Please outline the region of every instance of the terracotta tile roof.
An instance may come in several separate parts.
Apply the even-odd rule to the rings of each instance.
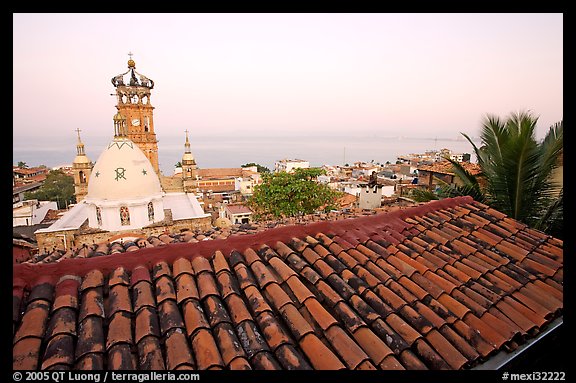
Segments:
[[[419,170],[437,173],[448,174],[453,175],[453,165],[448,161],[439,161],[429,165],[421,165],[416,168]],[[464,162],[460,162],[464,169],[471,173],[472,175],[476,175],[481,173],[481,167],[476,163]]]
[[[489,360],[498,351],[512,351],[547,328],[548,323],[563,315],[563,242],[529,228],[468,197],[458,197],[398,211],[349,219],[281,227],[260,233],[192,243],[174,241],[168,236],[156,246],[104,257],[62,259],[55,263],[14,265],[13,294],[13,369],[392,369],[467,369]]]

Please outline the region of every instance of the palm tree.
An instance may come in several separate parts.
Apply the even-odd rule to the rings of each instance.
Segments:
[[[486,203],[509,216],[539,230],[549,232],[553,230],[556,236],[562,228],[563,204],[563,187],[553,180],[552,173],[558,167],[559,157],[563,152],[563,121],[553,124],[542,141],[538,143],[535,138],[535,130],[538,119],[528,112],[512,113],[505,121],[494,115],[487,115],[483,122],[481,136],[482,145],[478,148],[466,134],[461,134],[473,145],[485,182],[485,186],[480,186],[479,179],[469,174],[459,163],[450,160],[456,174],[465,183],[461,190],[454,188],[444,188],[443,192],[448,195],[463,194],[471,195],[476,199]]]

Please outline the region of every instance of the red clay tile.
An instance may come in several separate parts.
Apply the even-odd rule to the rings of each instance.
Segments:
[[[495,345],[490,343],[482,337],[478,331],[467,324],[464,321],[458,320],[450,326],[469,344],[479,353],[482,358],[485,358],[495,350]],[[442,329],[446,329],[445,325]]]
[[[329,276],[326,280],[330,285],[336,292],[338,294],[346,300],[351,299],[349,298],[357,292],[350,286],[337,274],[334,274]]]
[[[78,340],[76,345],[75,354],[76,359],[77,359],[86,354],[91,353],[100,353],[104,352],[104,335],[102,318],[94,316],[90,316],[79,323],[78,332]]]
[[[311,268],[311,267],[307,266],[300,271],[300,275],[301,275],[308,280],[311,284],[315,285],[318,281],[322,279],[322,277],[315,271]]]
[[[448,370],[452,369],[450,365],[423,339],[418,339],[415,343],[415,348],[418,355],[426,364],[430,369],[435,370]]]
[[[372,241],[368,241],[365,246],[361,244],[356,247],[356,250],[366,257],[374,262],[381,257],[386,257],[390,255],[386,249],[378,244]],[[349,254],[352,255],[357,254],[353,251]],[[356,259],[361,263],[363,262],[359,259]]]
[[[48,282],[40,283],[34,286],[33,287],[28,297],[28,303],[37,300],[43,300],[47,302],[52,302],[54,294],[55,289],[53,284]]]
[[[451,312],[455,314],[458,318],[462,319],[467,313],[471,311],[471,309],[460,302],[451,296],[445,293],[443,293],[438,297],[438,301]],[[459,290],[454,291],[460,296],[464,295]]]
[[[252,266],[252,264],[256,261],[261,261],[261,259],[258,255],[253,249],[249,248],[243,252],[243,255],[246,261],[246,265],[248,266]]]
[[[431,281],[420,274],[416,273],[410,278],[423,289],[431,294],[436,299],[445,291],[441,287]],[[432,274],[430,271],[426,274]]]
[[[293,276],[286,281],[286,283],[294,294],[300,304],[303,304],[307,299],[315,296],[301,281],[298,276]]]
[[[411,304],[419,299],[418,298],[400,284],[396,282],[391,280],[386,285],[386,287],[393,291],[393,292],[401,298],[406,302],[410,304]]]
[[[280,346],[284,344],[292,344],[294,343],[287,331],[273,315],[269,312],[264,312],[258,316],[257,319],[258,324],[266,341],[270,347],[273,352]]]
[[[509,323],[499,318],[492,314],[488,310],[480,319],[500,333],[506,340],[511,340],[519,335],[521,335],[521,331],[519,327]]]
[[[563,308],[563,302],[559,300],[547,291],[543,289],[538,288],[535,284],[530,283],[518,290],[518,293],[522,294],[524,299],[520,299],[523,303],[529,307],[538,305],[543,307],[553,313]],[[525,299],[527,297],[530,299]]]
[[[183,316],[188,337],[192,335],[200,328],[210,329],[210,327],[203,310],[199,302],[193,299],[184,302],[183,307]]]
[[[315,235],[315,239],[328,246],[333,242],[332,239],[325,234],[321,232]]]
[[[350,257],[351,257],[358,263],[363,266],[370,258],[357,249],[351,249],[346,252]],[[366,249],[374,253],[375,258],[377,257],[375,253],[368,249]],[[360,246],[366,248],[362,245],[358,245]]]
[[[362,362],[369,359],[368,355],[362,349],[343,329],[338,326],[331,326],[325,333],[326,337],[334,349],[338,353],[349,369],[354,369]]]
[[[96,269],[90,271],[82,278],[82,282],[80,288],[81,292],[89,288],[100,287],[104,285],[104,277],[101,271]]]
[[[510,338],[506,337],[501,334],[494,328],[486,323],[471,313],[468,313],[464,318],[464,322],[469,326],[475,331],[479,333],[483,339],[490,343],[490,345],[497,349],[499,349],[503,344],[507,342]]]
[[[430,320],[435,326],[439,327],[442,325],[441,322],[453,323],[458,317],[438,301],[430,297],[424,302],[416,302],[414,307]],[[421,304],[424,311],[418,308]],[[427,313],[429,309],[431,312]]]
[[[366,327],[361,327],[354,332],[353,336],[356,341],[360,346],[376,364],[380,364],[385,358],[393,354],[392,350],[376,335],[373,331]]]
[[[214,327],[220,323],[225,322],[232,323],[231,319],[226,310],[223,303],[220,298],[212,295],[209,295],[204,301],[204,306],[205,312],[211,326]]]
[[[448,293],[451,293],[457,286],[446,279],[430,271],[423,274],[424,277],[437,286],[438,286],[443,290]],[[436,295],[435,298],[437,298]]]
[[[507,256],[512,258],[519,262],[521,262],[526,256],[528,252],[527,251],[512,244],[506,240],[503,241],[496,245],[495,246],[496,249],[503,253]]]
[[[135,335],[134,340],[135,343],[139,343],[142,339],[150,335],[157,337],[161,336],[160,335],[160,327],[157,313],[155,308],[149,307],[144,307],[135,314],[134,335]]]
[[[426,339],[433,349],[437,351],[444,360],[449,364],[451,368],[457,370],[463,367],[468,362],[467,358],[462,355],[453,345],[442,336],[442,334],[435,329],[434,329],[426,335]]]
[[[280,277],[282,281],[286,281],[289,278],[294,275],[298,275],[294,271],[279,258],[277,257],[273,257],[268,260],[270,265],[276,272]]]
[[[272,303],[275,309],[278,310],[287,304],[292,302],[292,300],[286,293],[279,285],[275,283],[270,283],[272,284],[268,284],[264,290],[264,295],[268,301]]]
[[[267,267],[264,263],[259,260],[253,262],[250,266],[257,281],[261,289],[266,288],[264,287],[270,283],[280,283],[280,282],[273,273],[272,270]]]
[[[337,274],[341,274],[343,270],[347,270],[347,266],[339,259],[335,257],[331,254],[330,254],[323,258],[323,259],[328,265],[334,269]]]
[[[461,336],[448,325],[440,327],[439,331],[445,339],[451,343],[468,361],[466,364],[469,365],[480,358],[480,355],[474,347],[472,346]]]
[[[241,293],[240,287],[239,287],[237,279],[232,276],[232,274],[226,271],[221,271],[223,272],[218,273],[216,277],[217,282],[222,298],[226,298],[231,294],[235,294],[240,295]]]
[[[126,312],[119,312],[118,314],[113,316],[109,323],[108,327],[106,345],[106,349],[108,350],[114,345],[120,343],[126,343],[131,344],[133,343],[132,334],[132,327],[131,314]]]
[[[247,359],[246,359],[242,357],[238,357],[233,360],[228,364],[228,368],[231,370],[252,370],[252,368]]]
[[[548,318],[551,318],[551,312],[540,306],[534,303],[530,305],[530,308],[525,305],[524,302],[528,301],[532,303],[527,297],[520,301],[517,300],[512,297],[507,296],[503,298],[504,302],[510,305],[514,310],[518,312],[524,316],[539,327],[546,323]],[[515,296],[522,297],[519,293]]]
[[[446,273],[447,273],[462,283],[466,283],[472,278],[469,274],[465,273],[462,271],[451,265],[447,264],[443,269],[444,269]]]
[[[304,249],[310,245],[311,243],[302,240],[296,237],[292,237],[288,243],[289,243],[290,247],[297,251],[301,253]],[[315,244],[319,243],[314,238],[310,237],[307,239],[316,242],[313,244]]]
[[[131,353],[130,346],[126,344],[116,344],[110,348],[110,349],[107,353],[108,359],[107,368],[111,370],[134,370],[136,367],[136,362],[133,354]]]
[[[341,275],[342,279],[356,291],[360,293],[361,293],[366,289],[370,287],[366,282],[357,276],[352,272],[347,269],[342,271]],[[357,266],[360,267],[362,266]]]
[[[212,259],[213,267],[215,273],[217,274],[222,271],[225,270],[229,272],[232,272],[231,268],[226,260],[226,258],[221,251],[217,250],[214,255]]]
[[[314,331],[310,324],[302,315],[296,308],[293,304],[286,304],[279,309],[283,319],[290,330],[292,334],[296,340],[300,340],[305,335]]]
[[[404,300],[391,290],[383,285],[379,285],[373,290],[383,301],[394,309],[398,310],[407,304]]]
[[[371,261],[367,262],[364,266],[368,271],[383,283],[386,283],[391,277],[397,279],[401,277],[401,273],[396,269],[382,260],[382,263],[375,264]],[[385,268],[380,265],[387,264]]]
[[[179,305],[187,299],[200,299],[196,284],[194,277],[190,274],[186,273],[181,273],[176,280],[176,300]]]
[[[526,257],[521,263],[520,261],[520,266],[529,272],[537,276],[542,279],[546,277],[546,276],[550,277],[555,275],[556,272],[557,271],[540,263],[534,261]]]
[[[132,304],[129,291],[129,287],[125,285],[118,284],[110,288],[108,296],[108,308],[106,311],[107,316],[111,317],[118,312],[123,312],[132,313]]]
[[[545,283],[539,280],[536,280],[531,283],[526,284],[526,287],[530,288],[532,285],[536,288],[541,289],[544,293],[544,291],[555,298],[561,302],[563,301],[563,292],[562,285],[557,285],[560,289],[555,288],[555,287],[547,282],[548,283]]]
[[[308,363],[306,359],[293,345],[289,344],[284,344],[277,348],[274,354],[278,361],[284,369],[289,370],[311,370],[312,366]]]
[[[176,328],[185,328],[181,313],[175,301],[171,300],[166,300],[158,305],[158,314],[160,325],[161,333],[164,334],[169,331]]]
[[[181,275],[184,274],[194,275],[194,271],[192,266],[189,260],[185,258],[178,258],[177,260],[173,262],[172,266],[174,278],[176,278]]]
[[[328,247],[329,251],[333,254],[338,256],[341,252],[345,251],[345,250],[339,243],[333,242]],[[347,248],[352,248],[355,247],[348,243]],[[341,239],[340,238],[340,242],[345,242],[345,240]]]
[[[377,286],[379,284],[384,282],[377,278],[373,275],[368,270],[363,267],[358,265],[354,270],[355,273],[369,286],[373,288]]]
[[[256,316],[263,312],[268,311],[272,312],[272,308],[268,304],[262,295],[259,289],[253,286],[248,286],[244,291],[250,307],[255,316]]]
[[[191,341],[192,347],[198,370],[204,370],[214,366],[219,366],[224,367],[224,361],[223,361],[215,341],[209,330],[201,329],[192,336]]]
[[[314,264],[317,261],[322,258],[317,252],[310,248],[305,248],[302,253],[302,257],[310,264]],[[325,250],[323,252],[324,256],[329,253],[321,246],[319,245],[315,247],[321,249]]]
[[[239,287],[244,290],[246,287],[251,285],[257,287],[256,280],[252,272],[246,265],[242,264],[237,264],[234,268],[235,273],[239,283]]]
[[[405,349],[399,356],[403,366],[408,370],[428,370],[428,367],[409,349]]]
[[[45,370],[57,365],[66,365],[69,369],[74,364],[74,337],[69,334],[62,334],[51,338],[46,347],[40,369]]]
[[[331,274],[333,274],[337,272],[331,267],[330,267],[324,260],[320,259],[313,264],[314,269],[324,278],[328,278]]]
[[[253,320],[253,319],[247,308],[245,303],[240,296],[235,294],[230,294],[225,300],[228,311],[232,320],[233,324],[237,325],[246,320]]]
[[[403,319],[399,316],[393,313],[386,317],[386,323],[397,333],[405,340],[408,345],[412,345],[415,341],[421,337],[422,335]]]
[[[37,370],[39,365],[40,349],[42,340],[38,338],[32,338],[25,338],[15,343],[12,350],[13,363],[12,368],[14,370]]]
[[[200,299],[203,299],[210,295],[220,296],[217,288],[215,279],[213,274],[209,272],[202,272],[199,274],[197,274],[197,285],[199,293]]]
[[[482,284],[472,281],[468,284],[471,289],[479,294],[485,298],[490,304],[484,306],[487,307],[492,303],[496,302],[502,297],[504,293],[500,291],[497,294],[498,289],[492,288],[488,288],[483,284],[490,285],[484,279]],[[482,301],[479,299],[474,299],[479,303]]]
[[[387,257],[387,262],[388,262],[401,272],[404,275],[410,277],[418,270],[403,260],[402,260],[395,255],[394,255]]]
[[[140,265],[133,268],[130,277],[130,282],[133,287],[135,285],[141,281],[146,281],[150,283],[151,283],[151,280],[149,272],[147,268],[141,265]]]
[[[102,353],[90,353],[78,358],[74,367],[75,370],[104,370],[104,361]]]
[[[360,316],[364,320],[369,324],[370,324],[377,319],[381,318],[381,315],[372,307],[368,304],[361,298],[357,295],[353,295],[349,300],[350,305]]]
[[[316,287],[317,288],[323,303],[329,307],[333,307],[339,302],[343,301],[343,298],[337,294],[337,292],[329,285],[321,280],[317,282]]]
[[[25,312],[20,323],[20,325],[14,337],[14,343],[18,342],[21,339],[27,337],[37,337],[41,339],[44,335],[49,315],[50,306],[45,300],[37,300],[28,304]]]
[[[403,350],[409,347],[408,343],[394,330],[382,319],[378,319],[371,323],[370,327],[387,345],[395,354],[399,354]]]
[[[176,301],[176,296],[174,284],[172,278],[166,275],[161,275],[155,282],[155,288],[156,300],[158,304],[159,304],[167,300],[172,300]]]
[[[144,307],[156,307],[156,303],[155,296],[152,285],[146,281],[141,281],[133,286],[132,291],[132,300],[134,308],[134,313]]]
[[[432,228],[428,230],[423,233],[429,238],[436,242],[444,245],[445,244],[451,239],[444,235],[441,232],[435,228]]]
[[[401,316],[420,333],[424,335],[428,333],[433,327],[434,329],[434,324],[425,316],[420,312],[424,312],[425,306],[421,305],[417,308],[421,311],[419,312],[407,305],[405,305],[398,311]],[[443,325],[444,321],[440,320]],[[428,310],[425,314],[429,314]]]
[[[246,357],[246,353],[242,347],[234,329],[230,323],[222,322],[213,329],[214,338],[220,351],[223,362],[227,365],[235,358],[240,357]]]
[[[120,266],[115,269],[111,272],[109,277],[108,284],[111,287],[117,285],[121,285],[128,286],[129,284],[129,277],[127,272],[124,267]]]
[[[446,270],[441,269],[437,269],[435,272],[437,275],[443,278],[449,282],[453,284],[458,287],[462,285],[462,282],[445,271]],[[446,266],[451,266],[449,265],[448,265]]]
[[[258,329],[254,322],[250,321],[244,321],[238,325],[236,329],[241,344],[247,354],[248,358],[252,359],[253,356],[262,351],[270,351],[269,347],[265,340],[263,336]]]
[[[294,250],[293,250],[285,244],[279,241],[278,241],[274,247],[274,249],[282,258],[286,258],[292,253],[294,253]]]
[[[59,334],[76,335],[76,329],[77,323],[76,311],[69,307],[63,307],[51,314],[48,325],[44,335],[47,340],[54,336]]]
[[[335,314],[339,320],[339,322],[345,326],[350,332],[356,331],[359,327],[366,326],[366,324],[362,318],[345,302],[338,302],[333,309]]]
[[[309,299],[304,302],[305,306],[312,316],[317,324],[325,331],[331,326],[338,323],[338,321],[315,299]]]
[[[171,277],[172,273],[170,267],[167,262],[163,261],[162,261],[155,263],[152,268],[152,272],[151,274],[153,279],[155,280],[161,277],[162,276]]]
[[[255,370],[282,370],[282,366],[279,363],[275,358],[273,354],[267,351],[262,351],[255,355],[251,360],[253,366]]]
[[[195,368],[195,364],[192,355],[187,339],[186,335],[181,328],[175,328],[166,334],[165,341],[166,369],[173,370],[184,365]]]

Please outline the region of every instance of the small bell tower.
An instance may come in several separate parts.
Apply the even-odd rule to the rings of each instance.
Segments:
[[[158,148],[156,136],[154,130],[153,113],[154,107],[150,104],[151,91],[154,86],[154,82],[150,79],[136,71],[136,65],[132,57],[132,53],[129,53],[128,67],[127,71],[112,78],[112,83],[116,89],[117,103],[116,107],[121,114],[126,118],[127,132],[127,137],[139,147],[150,161],[156,173],[159,175],[158,154]]]
[[[80,137],[80,129],[76,129],[78,137],[77,150],[77,154],[73,162],[73,172],[76,202],[78,203],[82,201],[87,194],[88,184],[92,168],[92,163],[86,155],[84,145]]]
[[[184,153],[181,161],[182,169],[182,174],[184,190],[186,192],[192,192],[197,182],[196,178],[198,173],[197,170],[198,168],[194,157],[192,153],[191,154],[190,144],[188,136],[188,130],[186,130],[185,153]]]

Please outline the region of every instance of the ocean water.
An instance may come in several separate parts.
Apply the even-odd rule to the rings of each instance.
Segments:
[[[358,161],[380,163],[395,162],[398,156],[446,148],[457,153],[471,153],[472,163],[476,161],[472,146],[464,137],[451,139],[441,138],[429,138],[391,137],[374,134],[339,135],[297,135],[287,136],[243,135],[238,134],[225,136],[190,136],[191,150],[200,168],[237,167],[247,163],[254,162],[273,170],[275,162],[282,159],[302,159],[310,162],[311,166],[351,164]],[[13,139],[13,165],[23,160],[29,167],[41,165],[53,167],[72,163],[76,154],[76,141],[74,137],[65,139],[50,137]],[[157,132],[160,168],[164,175],[173,175],[175,164],[180,161],[184,150],[184,139],[180,136],[165,136]],[[86,153],[90,160],[96,161],[112,138],[104,136],[82,137]]]

